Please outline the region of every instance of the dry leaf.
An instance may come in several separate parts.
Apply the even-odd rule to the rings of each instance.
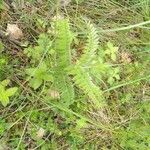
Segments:
[[[60,5],[64,7],[66,7],[68,5],[70,5],[68,4],[72,1],[70,0],[60,0]]]
[[[37,0],[38,3],[42,4],[43,2],[43,0]]]
[[[24,0],[21,0],[17,1],[13,1],[11,4],[12,7],[13,5],[13,9],[16,10],[20,9],[21,10],[25,8],[25,1]]]
[[[54,90],[49,90],[48,93],[48,95],[54,99],[60,99],[60,93],[58,91]]]
[[[9,36],[10,39],[13,39],[18,40],[22,38],[23,36],[22,30],[20,29],[19,28],[17,24],[8,24],[7,26],[7,30],[6,31]]]
[[[42,128],[40,128],[37,132],[37,137],[38,139],[42,139],[45,134],[45,130]]]
[[[64,19],[64,16],[62,15],[56,15],[58,16],[54,16],[52,19],[53,21],[62,20]]]
[[[1,142],[0,140],[0,150],[8,150],[9,149],[5,143],[6,142]]]
[[[132,61],[132,57],[130,53],[126,52],[122,52],[120,55],[121,59],[121,62],[127,63],[131,63]]]

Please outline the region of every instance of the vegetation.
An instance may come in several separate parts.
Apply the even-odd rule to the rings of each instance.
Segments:
[[[68,149],[75,150],[150,150],[150,144],[150,71],[149,67],[150,63],[150,4],[150,0],[132,0],[128,1],[120,0],[51,0],[35,1],[33,0],[21,1],[14,0],[13,2],[0,0],[0,5],[0,107],[0,149],[5,150],[37,150],[64,150]]]

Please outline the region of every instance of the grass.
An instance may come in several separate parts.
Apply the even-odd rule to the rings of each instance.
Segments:
[[[24,150],[28,149],[39,150],[63,150],[67,149],[76,150],[80,149],[89,150],[150,150],[150,139],[149,135],[150,129],[150,72],[149,68],[150,62],[150,11],[150,0],[132,0],[128,1],[120,0],[73,0],[64,7],[54,0],[44,1],[27,0],[22,3],[16,0],[12,3],[5,1],[0,2],[0,97],[0,115],[0,149],[4,150],[9,149]],[[23,38],[14,40],[5,34],[8,23],[13,24],[17,24],[23,33]],[[4,87],[3,81],[11,81]],[[13,91],[8,89],[16,89]]]

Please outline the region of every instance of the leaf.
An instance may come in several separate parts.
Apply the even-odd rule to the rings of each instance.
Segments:
[[[9,102],[9,98],[8,97],[4,97],[6,98],[1,101],[1,102],[4,107],[6,107],[7,106]]]
[[[6,107],[9,102],[9,96],[8,98],[7,94],[3,93],[0,93],[0,100],[3,106]]]
[[[96,55],[98,48],[99,44],[98,46],[99,42],[99,37],[97,33],[97,31],[93,24],[89,23],[91,22],[86,22],[87,26],[88,34],[87,39],[86,46],[84,50],[84,54],[81,55],[79,62],[84,65],[89,64],[91,63],[93,59]]]
[[[30,46],[24,50],[24,52],[27,56],[32,58],[31,61],[32,62],[39,62],[39,61],[41,58],[43,54],[49,53],[50,49],[51,51],[52,46],[52,42],[48,35],[46,34],[40,34],[38,39],[37,41],[37,45],[35,46]]]
[[[25,69],[27,70],[25,71],[27,75],[34,76],[34,75],[36,71],[36,69],[34,68],[27,68],[29,69]]]
[[[30,77],[28,78],[30,86],[36,90],[36,89],[40,87],[43,81],[53,81],[53,77],[52,75],[48,73],[48,68],[45,62],[44,61],[41,65],[35,68],[30,68],[26,69],[26,75],[27,73]],[[34,78],[31,78],[32,77]]]
[[[0,41],[0,51],[1,53],[4,49],[3,43]]]
[[[114,62],[116,59],[116,54],[112,53],[111,56],[111,58]]]
[[[107,43],[107,48],[105,52],[105,54],[110,55],[111,59],[114,61],[116,61],[116,54],[118,50],[118,47],[116,47],[110,42]]]
[[[55,27],[56,37],[54,43],[54,47],[56,54],[56,60],[54,70],[54,81],[56,86],[55,87],[61,94],[61,100],[60,102],[67,107],[69,107],[74,101],[74,89],[72,84],[66,71],[66,67],[67,69],[71,64],[71,51],[70,49],[72,41],[72,33],[70,30],[69,20],[67,19],[57,19],[55,23]]]
[[[0,9],[1,11],[4,7],[4,3],[3,0],[1,0],[0,3]]]
[[[39,139],[42,139],[45,134],[45,130],[42,128],[40,128],[37,132],[37,136],[35,136]]]
[[[43,76],[44,78],[43,77],[44,81],[53,81],[53,76],[48,74],[46,74]]]
[[[34,90],[38,89],[41,85],[43,81],[41,80],[43,79],[37,79],[33,78],[32,80],[31,78],[29,85],[30,83],[30,85]]]
[[[102,92],[99,86],[98,86],[93,82],[92,77],[91,78],[89,71],[84,68],[79,66],[75,66],[73,72],[72,70],[72,75],[74,75],[74,78],[73,78],[75,82],[76,85],[81,89],[82,89],[85,94],[89,96],[89,97],[93,102],[98,109],[99,106],[99,108],[103,105],[104,105],[103,97]]]
[[[71,1],[72,0],[60,0],[60,6],[66,7],[67,6],[68,6]]]
[[[9,36],[9,38],[17,40],[21,39],[23,36],[22,30],[19,28],[17,24],[8,24],[7,26],[7,30],[6,31]]]
[[[8,97],[12,96],[17,92],[18,88],[16,87],[12,87],[14,88],[10,88],[6,90],[6,93]]]
[[[8,79],[4,80],[0,83],[0,84],[5,87],[10,83],[10,80]]]
[[[38,70],[40,71],[38,72],[46,72],[47,70],[47,65],[43,62],[40,66]]]
[[[107,81],[111,86],[114,82],[114,78],[113,77],[109,77]]]
[[[80,128],[78,129],[85,127],[87,124],[85,119],[81,119],[77,120],[76,124],[77,122],[77,128]]]
[[[127,52],[121,52],[120,56],[121,58],[121,62],[126,63],[131,63],[132,61],[132,57],[131,53]]]
[[[9,102],[9,97],[15,94],[18,88],[17,87],[9,88],[5,90],[6,86],[9,84],[10,80],[6,79],[7,80],[3,80],[0,84],[0,100],[3,106],[7,106],[7,105]]]

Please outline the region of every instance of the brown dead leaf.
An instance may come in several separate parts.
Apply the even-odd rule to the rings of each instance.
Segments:
[[[64,7],[68,6],[71,1],[72,0],[60,0],[60,5]]]
[[[18,1],[12,1],[11,6],[12,6],[14,10],[16,10],[20,9],[21,10],[25,8],[25,1],[24,0],[20,0]]]
[[[23,33],[21,29],[19,28],[17,24],[8,24],[7,27],[6,33],[7,33],[10,39],[18,40],[22,38],[23,37]]]
[[[64,19],[64,16],[62,15],[56,15],[58,16],[54,16],[52,19],[53,21],[62,20]]]
[[[39,139],[42,139],[45,134],[45,130],[42,128],[40,128],[37,132],[37,136],[35,136]]]
[[[130,53],[126,52],[121,52],[120,56],[121,58],[121,62],[126,63],[131,63],[132,61],[132,55]]]
[[[9,150],[9,149],[5,143],[6,142],[0,141],[0,150]]]

